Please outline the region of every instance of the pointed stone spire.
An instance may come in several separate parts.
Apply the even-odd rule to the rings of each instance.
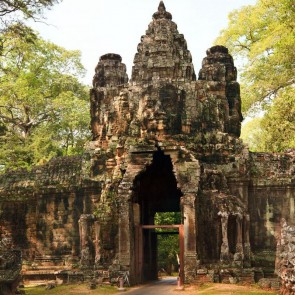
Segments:
[[[158,12],[163,12],[161,13],[166,12],[166,9],[163,1],[160,1],[158,8]]]
[[[169,12],[168,13],[162,0],[158,7],[158,11],[154,13],[152,22],[149,25],[145,35],[141,37],[141,41],[138,46],[138,51],[135,56],[134,61],[134,65],[132,71],[132,82],[140,83],[145,82],[149,83],[153,80],[174,79],[184,81],[190,81],[195,80],[195,74],[192,62],[192,58],[183,35],[178,32],[176,23],[172,21],[172,16]]]
[[[172,16],[171,13],[167,12],[163,1],[160,1],[158,8],[158,11],[153,14],[153,18],[156,19],[165,19],[172,20]]]

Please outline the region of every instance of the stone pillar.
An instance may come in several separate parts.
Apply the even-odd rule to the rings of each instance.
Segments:
[[[247,214],[244,216],[243,223],[243,229],[244,235],[243,233],[244,239],[244,245],[243,243],[244,251],[244,263],[246,263],[248,267],[249,265],[250,267],[251,255],[250,237],[250,218],[249,214]]]
[[[229,259],[229,253],[228,234],[228,219],[229,215],[228,212],[224,211],[221,211],[217,213],[219,214],[217,215],[221,216],[222,237],[222,243],[221,247],[220,260],[223,261],[228,261]]]
[[[99,222],[100,221],[95,221],[94,224],[95,238],[94,242],[95,252],[95,263],[96,265],[100,263],[101,254],[100,251],[100,234],[101,226]]]
[[[236,247],[234,257],[235,264],[239,266],[242,266],[243,261],[244,257],[243,246],[243,218],[242,214],[238,213],[236,216],[236,237],[237,235],[236,243]]]
[[[165,151],[165,154],[169,154],[171,158],[174,172],[177,181],[177,185],[184,194],[180,200],[180,209],[183,217],[184,233],[184,271],[185,281],[188,282],[195,279],[198,265],[197,248],[196,242],[197,238],[196,203],[196,198],[199,187],[200,175],[200,166],[198,161],[190,154],[188,158],[188,152],[186,149],[182,148],[181,150],[177,150]],[[186,156],[187,158],[185,161],[179,160]]]
[[[89,236],[90,232],[89,227],[89,221],[92,221],[94,217],[92,216],[94,215],[87,214],[83,214],[80,216],[79,223],[80,242],[81,248],[81,256],[80,263],[82,267],[90,267],[92,263],[92,257],[90,241]]]
[[[129,267],[130,267],[131,261],[130,253],[131,249],[130,244],[130,236],[131,232],[130,225],[130,213],[128,198],[128,194],[126,197],[126,192],[121,190],[119,190],[119,195],[122,201],[119,208],[119,263],[124,266]]]
[[[137,152],[142,150],[135,146],[130,147],[129,156],[130,158],[128,166],[123,178],[119,186],[118,193],[118,198],[117,200],[119,204],[118,213],[119,219],[118,223],[119,227],[118,239],[119,237],[118,257],[120,265],[125,268],[129,268],[132,272],[131,266],[133,266],[135,257],[131,254],[134,253],[134,221],[132,217],[133,206],[131,202],[133,191],[131,190],[134,181],[137,175],[144,171],[146,166],[153,162],[153,154],[156,148],[151,147],[149,151],[151,153],[147,153],[141,154]]]
[[[79,220],[79,226],[80,244],[80,250],[82,251],[85,247],[87,243],[88,237],[88,222],[84,215],[81,215],[80,219]]]
[[[182,203],[183,208],[184,238],[184,264],[185,280],[190,281],[194,279],[196,274],[197,264],[196,236],[196,224],[195,193],[188,193],[183,196]]]

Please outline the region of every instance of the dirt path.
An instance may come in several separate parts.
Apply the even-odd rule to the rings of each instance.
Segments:
[[[213,286],[203,289],[198,290],[198,288],[194,288],[195,290],[190,294],[197,294],[195,295],[204,294],[214,294],[231,295],[239,293],[240,294],[250,294],[255,292],[255,294],[268,294],[268,293],[267,291],[261,290],[257,290],[256,288],[252,288],[248,286],[243,286],[228,284],[214,284]],[[269,294],[273,294],[271,293],[269,293]]]
[[[207,286],[205,285],[200,287],[194,286],[190,286],[186,287],[183,291],[176,290],[177,286],[177,281],[175,277],[166,277],[159,281],[150,284],[135,288],[122,293],[128,295],[199,295],[203,294],[210,295],[246,295],[250,294],[261,295],[274,295],[278,293],[263,290],[248,286],[244,286],[229,284],[211,284]]]
[[[182,294],[180,295],[187,294],[182,291],[176,291],[177,285],[177,281],[175,277],[166,277],[156,282],[139,287],[126,292],[124,292],[124,294],[129,295],[175,295]]]

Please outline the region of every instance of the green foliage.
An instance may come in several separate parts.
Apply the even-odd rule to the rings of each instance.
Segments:
[[[243,125],[242,130],[241,137],[247,144],[248,142],[251,151],[256,151],[281,152],[285,151],[289,148],[295,148],[295,88],[290,88],[279,96],[268,109],[265,115],[261,118],[255,118]]]
[[[166,225],[181,224],[181,216],[180,212],[157,212],[155,215],[155,219],[154,221],[156,225]]]
[[[4,32],[0,37],[3,43],[3,53],[0,58],[0,143],[2,147],[0,154],[0,167],[5,168],[27,167],[47,160],[54,156],[75,154],[80,152],[88,135],[88,89],[77,80],[85,72],[80,60],[80,53],[76,51],[68,51],[56,45],[41,39],[37,34],[27,27],[22,28],[23,35],[19,35],[18,25],[14,25]]]
[[[56,3],[61,2],[57,0],[3,0],[1,1],[0,2],[0,15],[2,23],[10,17],[19,18],[17,17],[26,18],[35,18],[38,16],[42,15],[44,9],[47,9],[51,7]]]
[[[248,144],[250,151],[257,152],[264,151],[263,140],[262,142],[263,134],[263,130],[261,126],[261,122],[262,118],[258,117],[259,118],[254,118],[242,125],[241,134],[241,138],[242,138],[244,142]]]
[[[266,151],[277,151],[279,152],[287,150],[289,148],[295,148],[295,89],[291,87],[287,90],[278,97],[277,98],[264,117],[261,122],[261,126],[264,132],[264,143]]]
[[[163,235],[157,234],[158,248],[158,269],[165,269],[169,275],[173,271],[172,267],[178,267],[177,255],[179,255],[179,235],[175,234],[167,235],[168,234]],[[158,212],[155,216],[155,225],[164,225],[181,224],[181,219],[180,212]],[[175,231],[175,229],[169,230],[171,229],[157,229],[157,232],[170,231]]]
[[[222,31],[220,36],[216,41],[216,43],[225,45],[235,57],[244,60],[241,76],[243,105],[243,110],[247,111],[259,103],[269,103],[278,95],[282,92],[287,91],[289,85],[294,85],[295,67],[294,68],[295,54],[295,5],[293,1],[289,0],[258,0],[256,5],[243,7],[239,10],[234,10],[229,16],[229,23],[228,28]]]
[[[286,107],[294,102],[295,67],[295,5],[293,0],[258,0],[256,4],[252,6],[245,6],[238,10],[233,11],[229,16],[229,24],[227,28],[221,32],[220,36],[215,43],[225,45],[239,62],[242,64],[240,71],[241,75],[241,94],[243,102],[242,106],[245,113],[250,114],[254,114],[262,108],[266,114],[259,127],[256,120],[253,137],[257,137],[258,128],[267,128],[260,139],[261,143],[254,142],[254,149],[259,149],[263,151],[275,149],[274,150],[280,151],[287,147],[287,143],[292,145],[288,147],[294,147],[294,116],[292,124],[289,118],[290,116]],[[283,144],[282,136],[283,131],[286,137],[293,136]],[[277,120],[275,124],[273,120]],[[287,97],[288,103],[285,100]]]
[[[0,34],[8,33],[7,31],[13,30],[15,35],[17,35],[21,38],[28,35],[28,28],[24,22],[29,19],[33,19],[34,21],[38,21],[44,18],[43,15],[44,10],[49,9],[55,4],[60,2],[63,0],[2,0],[0,3]],[[0,36],[0,57],[3,53],[3,46],[4,46],[2,38]]]

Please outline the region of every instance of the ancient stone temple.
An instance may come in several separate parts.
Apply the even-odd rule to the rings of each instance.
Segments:
[[[99,275],[111,274],[120,271],[129,271],[131,282],[134,284],[157,278],[157,236],[153,227],[155,214],[159,212],[180,212],[182,220],[178,227],[181,238],[181,267],[185,281],[205,280],[226,282],[233,278],[237,281],[254,281],[273,273],[275,266],[276,247],[283,217],[290,223],[295,223],[295,182],[294,167],[295,155],[292,150],[283,154],[263,153],[251,153],[239,138],[242,120],[240,91],[233,59],[224,46],[215,46],[208,49],[199,73],[195,72],[191,55],[183,35],[179,33],[176,24],[162,2],[137,47],[130,81],[120,55],[113,53],[103,54],[96,67],[90,97],[91,126],[93,139],[86,145],[85,155],[53,159],[45,165],[36,167],[29,172],[20,171],[12,172],[0,176],[0,204],[1,212],[0,235],[12,237],[15,245],[23,250],[23,272],[26,277],[54,273],[58,271],[70,272],[77,268],[82,275],[91,271]]]

